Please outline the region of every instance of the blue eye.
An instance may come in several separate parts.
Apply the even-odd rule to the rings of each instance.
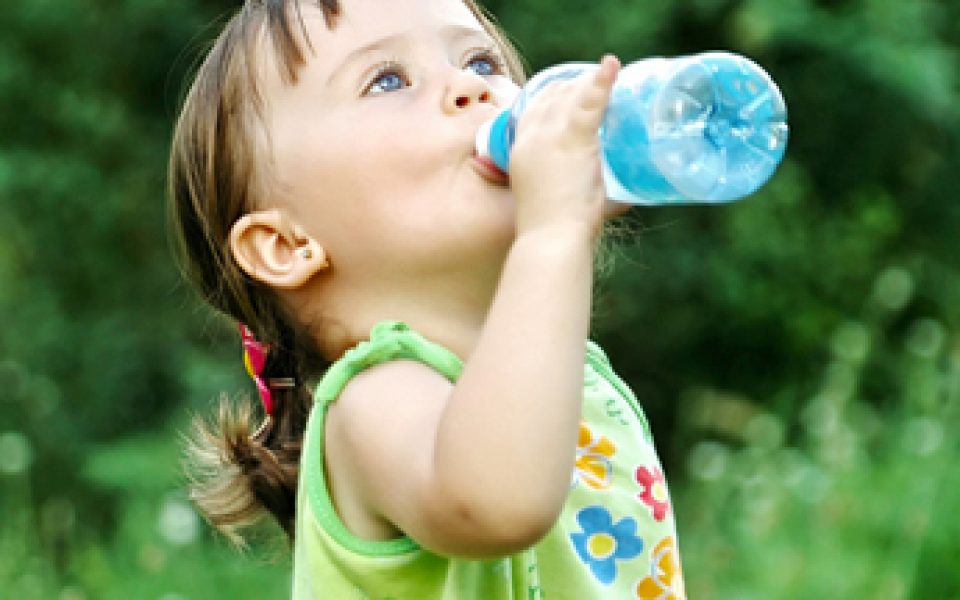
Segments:
[[[485,50],[478,53],[467,62],[466,67],[471,69],[479,75],[484,77],[502,74],[504,70],[503,60],[497,56],[491,51]]]
[[[397,91],[408,85],[408,81],[401,67],[395,63],[389,63],[378,67],[377,71],[366,90],[367,93],[380,93]]]

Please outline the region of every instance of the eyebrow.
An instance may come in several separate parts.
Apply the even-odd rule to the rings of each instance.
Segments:
[[[343,75],[352,64],[371,54],[390,48],[394,48],[403,44],[408,39],[408,34],[398,33],[389,35],[359,47],[349,52],[339,64],[332,69],[327,81],[328,85]],[[489,36],[484,29],[471,28],[461,25],[448,25],[440,28],[440,35],[449,42],[453,42],[472,37],[489,41]]]

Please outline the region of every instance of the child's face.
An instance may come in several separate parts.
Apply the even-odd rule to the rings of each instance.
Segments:
[[[304,44],[307,62],[296,85],[285,85],[271,72],[263,86],[281,196],[271,200],[285,207],[325,249],[337,272],[376,273],[379,281],[433,275],[448,269],[484,269],[500,262],[513,236],[514,210],[509,188],[480,165],[474,155],[474,138],[478,127],[510,102],[518,90],[501,65],[500,51],[462,0],[346,0],[333,30],[327,30],[321,12],[307,3],[301,5],[313,52]]]

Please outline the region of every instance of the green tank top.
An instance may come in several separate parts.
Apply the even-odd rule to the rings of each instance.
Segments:
[[[591,600],[598,599],[681,600],[685,597],[671,503],[647,421],[632,392],[613,371],[600,347],[588,341],[584,372],[582,420],[568,498],[556,525],[539,543],[522,553],[493,560],[469,560],[439,556],[421,548],[408,536],[381,542],[362,539],[350,533],[337,515],[328,492],[323,465],[325,415],[331,402],[335,401],[349,380],[363,369],[391,360],[412,359],[426,363],[454,383],[463,367],[457,355],[417,334],[403,323],[389,321],[375,326],[369,339],[353,348],[329,368],[315,390],[315,403],[305,433],[298,490],[293,577],[294,600]]]

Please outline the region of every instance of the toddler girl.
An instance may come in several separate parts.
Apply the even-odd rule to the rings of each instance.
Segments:
[[[191,450],[196,465],[193,498],[209,520],[238,541],[238,529],[269,511],[294,542],[294,598],[437,600],[683,598],[671,504],[645,417],[632,394],[588,335],[593,257],[603,219],[619,210],[605,206],[596,133],[619,62],[606,56],[594,75],[552,85],[533,103],[520,122],[508,177],[473,152],[475,131],[513,99],[523,75],[514,51],[473,0],[249,0],[214,43],[189,91],[175,132],[170,169],[172,205],[188,273],[209,303],[238,322],[267,416],[255,433],[246,428],[250,413],[222,407],[217,434],[201,426]]]

